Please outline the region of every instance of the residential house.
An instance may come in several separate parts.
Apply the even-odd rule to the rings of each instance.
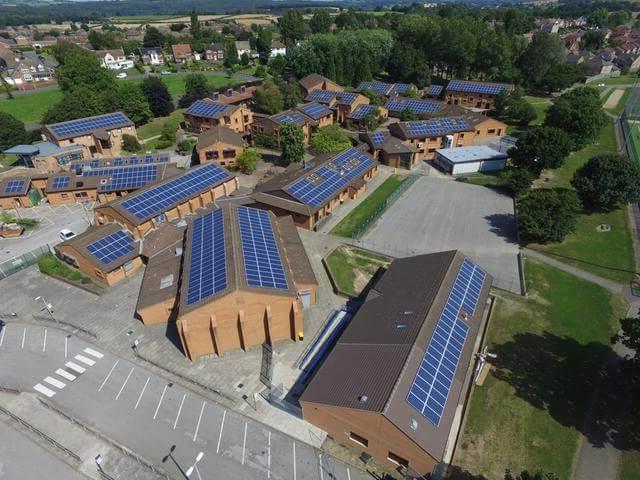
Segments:
[[[179,63],[185,63],[189,61],[193,61],[193,55],[189,44],[176,44],[171,46],[173,57],[174,62]]]
[[[70,163],[85,159],[86,150],[84,146],[75,144],[66,146],[61,148],[51,142],[45,141],[35,143],[31,145],[16,145],[2,152],[8,154],[17,155],[19,164],[28,168],[33,168],[41,173],[54,173],[67,168]]]
[[[200,164],[212,162],[224,167],[235,167],[237,159],[244,151],[246,147],[245,141],[242,135],[228,126],[216,125],[203,131],[198,137],[196,148],[196,153]]]
[[[164,64],[164,60],[163,49],[160,47],[140,47],[139,51],[142,62],[146,65],[159,65]]]
[[[510,93],[516,87],[512,84],[493,82],[465,81],[466,80],[450,80],[446,87],[443,100],[447,103],[469,108],[475,108],[491,110],[495,109],[495,100],[498,95],[503,92]]]
[[[374,132],[361,132],[359,137],[368,147],[368,152],[376,160],[380,163],[393,168],[398,168],[410,170],[416,163],[418,159],[417,149],[409,143],[393,136],[388,130],[377,130]]]
[[[287,50],[285,45],[281,42],[277,41],[273,41],[271,45],[270,58],[273,58],[277,56],[277,55],[286,56]]]
[[[256,58],[259,56],[257,52],[252,50],[250,46],[250,42],[248,41],[236,41],[235,43],[238,54],[238,57],[241,57],[245,52],[249,57],[250,58]]]
[[[112,70],[126,70],[134,67],[134,62],[126,57],[122,48],[109,50],[97,50],[95,53],[99,59],[102,67]]]
[[[233,105],[224,103],[207,98],[196,101],[184,112],[185,126],[187,130],[200,133],[209,128],[216,126],[227,126],[236,132],[243,135],[249,133],[253,119],[253,112],[245,106],[241,105]]]
[[[340,92],[344,91],[344,88],[336,83],[321,75],[317,74],[310,74],[299,80],[299,84],[305,95],[305,96],[309,94],[314,90],[319,89],[323,90],[336,92]]]
[[[57,64],[50,61],[44,57],[38,55],[33,52],[25,52],[24,56],[18,59],[13,68],[6,68],[2,74],[5,82],[19,89],[33,88],[36,83],[55,83],[55,69]]]
[[[205,59],[209,61],[222,61],[224,58],[224,44],[220,43],[212,43],[204,45],[204,51]]]
[[[309,145],[311,140],[312,132],[320,125],[318,121],[295,109],[290,109],[274,115],[260,117],[256,116],[251,126],[252,138],[254,141],[266,138],[271,138],[276,146],[280,146],[280,129],[287,123],[293,123],[301,127],[305,145]]]

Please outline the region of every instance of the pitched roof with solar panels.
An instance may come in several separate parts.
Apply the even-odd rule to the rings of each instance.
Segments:
[[[102,205],[96,208],[97,212],[102,208],[112,208],[134,225],[139,225],[162,214],[168,210],[224,183],[233,180],[234,176],[230,172],[214,163],[210,163],[192,168],[172,178],[134,192],[125,197]]]
[[[457,132],[472,131],[473,128],[467,119],[461,115],[457,117],[442,117],[425,120],[403,122],[399,122],[392,124],[388,127],[393,134],[402,138],[410,139],[417,138],[438,137],[452,134]]]
[[[427,90],[426,94],[429,96],[438,97],[440,97],[442,93],[444,90],[444,86],[440,85],[430,85]]]
[[[121,166],[147,164],[166,163],[170,162],[170,156],[167,154],[156,154],[146,153],[144,154],[116,157],[94,158],[87,160],[72,162],[69,166],[69,170],[81,173],[83,169],[94,168],[117,167]]]
[[[349,119],[356,120],[362,120],[367,118],[372,115],[374,115],[378,107],[376,105],[366,104],[361,104],[356,107],[348,116]]]
[[[394,84],[387,83],[383,82],[371,81],[363,81],[357,86],[356,90],[360,92],[366,89],[371,90],[375,93],[382,95],[388,95],[392,93],[394,86]]]
[[[68,121],[44,126],[45,131],[50,133],[56,140],[63,140],[80,136],[91,135],[99,131],[108,131],[121,128],[134,126],[134,124],[123,112],[116,112],[107,114]]]
[[[30,186],[30,178],[27,176],[23,176],[19,177],[11,177],[0,180],[0,197],[16,197],[25,195],[28,193]]]
[[[332,91],[328,90],[319,89],[315,89],[308,94],[305,98],[305,102],[317,102],[327,104],[332,104],[335,100],[336,96],[339,92]]]
[[[374,412],[385,417],[436,459],[442,458],[458,406],[465,401],[467,390],[472,378],[475,345],[485,326],[485,310],[492,279],[481,267],[458,251],[449,251],[394,260],[376,283],[308,385],[299,401]]]
[[[315,123],[314,119],[298,111],[294,110],[289,110],[273,115],[269,118],[274,122],[279,125],[283,125],[286,123],[293,123],[300,126],[311,123]]]
[[[446,91],[449,92],[456,92],[476,94],[497,95],[504,91],[510,92],[514,89],[514,85],[505,83],[487,82],[456,80],[452,80],[447,84]]]
[[[206,99],[204,100],[196,100],[184,113],[185,115],[189,115],[197,117],[216,118],[221,118],[229,115],[235,111],[239,107]]]
[[[415,99],[398,97],[394,97],[385,103],[385,108],[387,108],[390,114],[400,115],[406,110],[411,110],[417,115],[431,115],[436,113],[444,107],[444,103],[436,101],[424,99]]]
[[[258,291],[281,295],[294,296],[296,292],[291,270],[284,248],[276,216],[271,212],[239,205],[227,204],[219,208],[207,209],[190,221],[187,231],[185,254],[182,275],[181,313],[188,311],[221,296],[239,289]]]
[[[333,111],[325,105],[316,102],[312,102],[297,106],[296,109],[312,119],[317,120],[330,115],[333,115]]]

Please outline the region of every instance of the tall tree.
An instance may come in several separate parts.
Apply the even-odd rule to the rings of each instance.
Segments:
[[[143,47],[162,47],[165,39],[163,34],[156,28],[151,26],[147,26],[145,32],[143,39]]]
[[[640,167],[633,161],[622,155],[605,154],[593,157],[584,165],[576,171],[571,183],[578,192],[584,204],[589,207],[604,210],[609,210],[615,208],[621,204],[640,201]]]
[[[283,16],[278,19],[278,26],[283,40],[287,48],[293,47],[297,41],[304,38],[304,21],[302,15],[296,10],[290,9],[285,12]]]
[[[271,52],[272,36],[272,31],[259,26],[257,29],[254,44],[255,42],[255,48],[258,52],[260,64],[265,65],[269,62]]]
[[[44,115],[41,123],[48,124],[103,114],[113,110],[113,108],[107,108],[104,96],[92,89],[86,86],[79,86],[64,92],[62,100],[48,109]]]
[[[312,145],[314,150],[319,153],[325,153],[340,152],[352,146],[349,138],[339,125],[335,124],[319,128],[316,133],[312,137]]]
[[[145,78],[141,84],[141,89],[149,104],[149,107],[154,117],[161,117],[168,116],[174,109],[174,105],[170,94],[167,87],[161,79],[157,77],[152,77],[150,76]]]
[[[522,240],[528,242],[546,243],[551,242],[560,242],[570,233],[574,231],[577,215],[581,208],[580,200],[574,191],[566,189],[534,189],[518,201],[518,226]]]
[[[562,165],[574,146],[573,142],[567,133],[560,129],[553,127],[539,127],[527,132],[518,139],[515,147],[508,152],[514,165],[520,168],[526,168],[537,176],[541,173],[543,169],[558,168]]]
[[[0,110],[0,125],[3,125],[0,129],[0,151],[5,150],[19,144],[29,144],[32,136],[26,131],[24,123],[20,121],[8,113],[2,112]]]
[[[92,52],[73,46],[72,48],[60,50],[59,60],[60,64],[57,70],[57,80],[61,90],[68,91],[81,86],[89,88],[102,93],[113,90],[115,86],[115,78],[113,72],[107,69],[101,67],[99,60]]]
[[[196,101],[208,97],[211,93],[212,90],[208,83],[206,76],[200,73],[195,73],[187,76],[185,80],[185,94],[179,101],[179,106],[182,108],[186,108]]]
[[[139,85],[131,85],[121,84],[117,90],[117,94],[113,100],[113,108],[122,112],[138,126],[142,125],[148,122],[153,115],[150,109],[149,104]]]
[[[282,111],[284,107],[284,101],[282,93],[276,84],[272,81],[266,80],[263,84],[257,87],[254,93],[254,99],[256,108],[259,112],[271,115]]]
[[[322,33],[326,33],[330,31],[330,28],[333,22],[328,10],[326,9],[320,9],[315,11],[309,22],[309,26],[313,34]]]
[[[225,43],[224,52],[224,58],[223,63],[226,68],[231,68],[239,63],[238,51],[235,44],[235,41],[231,39],[227,39]]]
[[[285,122],[280,128],[280,145],[282,153],[281,156],[282,160],[288,164],[293,163],[298,163],[302,161],[304,157],[304,135],[301,127],[293,122]]]
[[[596,30],[587,30],[582,36],[580,40],[580,45],[582,49],[594,51],[601,49],[604,45],[605,41],[605,37],[603,32]]]
[[[278,81],[277,83],[283,98],[283,108],[287,109],[292,108],[299,104],[303,102],[304,98],[301,90],[296,82],[290,81]]]
[[[201,25],[195,8],[193,8],[191,12],[190,19],[190,33],[194,39],[201,39]]]
[[[557,65],[564,63],[565,59],[564,49],[564,45],[558,35],[542,31],[536,31],[533,36],[531,42],[524,51],[519,60],[519,64],[524,82],[531,87],[538,88],[542,85],[544,78],[551,68]]]

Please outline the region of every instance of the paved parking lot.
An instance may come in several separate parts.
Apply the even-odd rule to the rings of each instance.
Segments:
[[[110,354],[98,347],[54,329],[9,322],[0,332],[0,385],[36,392],[44,399],[131,449],[177,478],[181,478],[201,450],[205,455],[198,465],[200,478],[267,479],[308,479],[313,480],[336,479],[343,480],[372,478],[365,473],[265,425],[207,400],[180,385],[170,382],[122,358]]]
[[[512,198],[488,188],[467,184],[448,179],[421,177],[383,215],[359,243],[366,248],[399,257],[403,257],[446,250],[458,249],[476,261],[494,277],[494,286],[520,294],[520,287],[517,262],[518,246],[516,240],[516,226]]]

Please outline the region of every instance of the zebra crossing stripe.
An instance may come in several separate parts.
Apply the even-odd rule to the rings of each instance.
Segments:
[[[96,358],[100,359],[104,357],[105,356],[101,353],[97,351],[90,348],[86,348],[85,347],[84,352]]]
[[[54,378],[48,376],[43,380],[46,382],[51,385],[59,389],[65,388],[66,384]]]
[[[55,395],[54,391],[38,383],[32,388],[37,391],[41,393],[50,398],[51,397]]]
[[[76,379],[76,377],[65,370],[61,369],[57,369],[55,373],[60,376],[64,378],[69,381],[72,381]]]
[[[95,365],[96,362],[80,354],[79,354],[75,356],[75,359],[89,366],[91,366]]]
[[[86,370],[85,368],[80,366],[73,362],[70,361],[66,363],[65,366],[81,374],[85,372]]]

